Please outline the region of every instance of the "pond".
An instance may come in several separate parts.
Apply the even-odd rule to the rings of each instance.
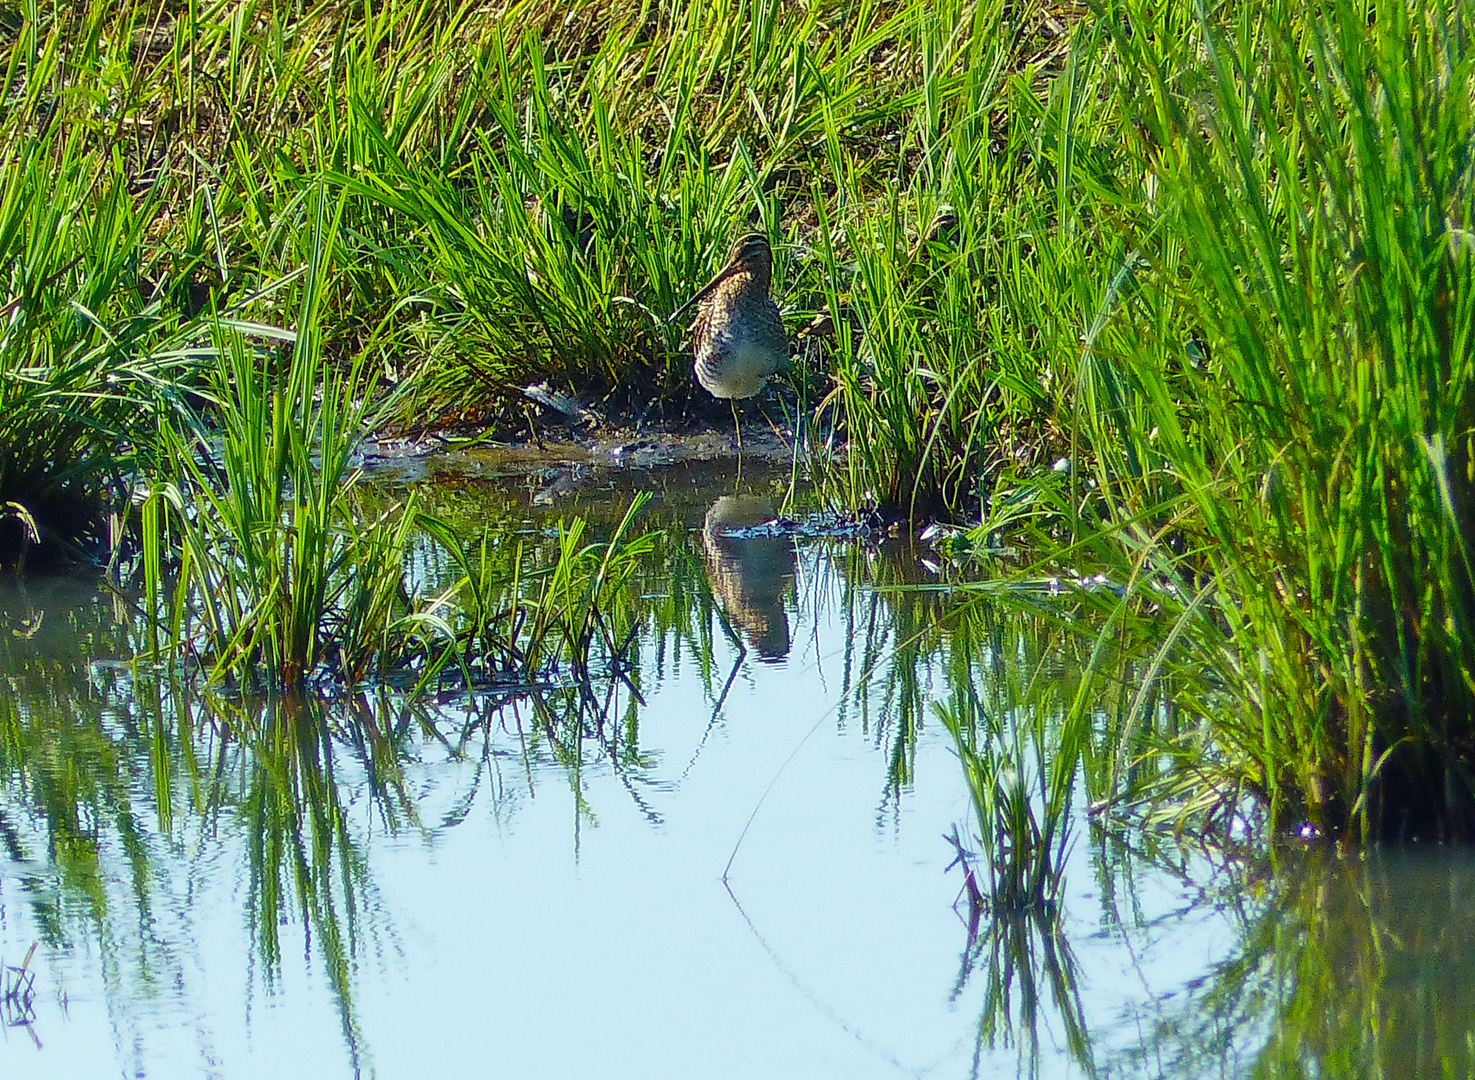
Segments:
[[[990,645],[991,666],[948,627],[955,593],[961,570],[915,541],[776,535],[758,528],[782,503],[788,472],[760,464],[692,463],[588,473],[467,456],[452,472],[406,474],[449,520],[539,535],[552,511],[617,521],[633,489],[650,489],[667,541],[644,582],[653,607],[625,670],[587,684],[440,692],[411,704],[387,687],[276,702],[192,690],[130,663],[140,634],[128,598],[84,580],[0,584],[0,962],[4,962],[0,1068],[8,1076],[796,1077],[1464,1075],[1475,1073],[1475,861],[1461,850],[1423,848],[1350,855],[1319,847],[1107,829],[1076,806],[1058,904],[1049,911],[1009,912],[971,908],[954,841],[971,851],[978,828],[955,741],[933,707],[1000,666],[1059,663],[1028,637]]]

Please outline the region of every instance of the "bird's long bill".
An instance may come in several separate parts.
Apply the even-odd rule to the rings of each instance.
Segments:
[[[669,321],[673,322],[680,318],[683,314],[706,298],[718,285],[738,269],[738,263],[730,260],[712,279],[669,316]]]

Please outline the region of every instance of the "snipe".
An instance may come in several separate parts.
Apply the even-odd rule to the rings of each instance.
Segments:
[[[693,305],[699,306],[692,334],[697,381],[715,397],[733,399],[750,397],[760,392],[769,377],[789,365],[788,339],[777,307],[769,295],[772,272],[772,251],[766,236],[755,232],[737,239],[722,270],[675,314],[679,315]]]

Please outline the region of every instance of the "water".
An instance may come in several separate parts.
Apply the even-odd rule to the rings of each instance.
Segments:
[[[983,917],[973,939],[948,832],[977,830],[952,740],[928,704],[950,693],[945,639],[907,652],[910,628],[924,626],[937,595],[876,586],[931,573],[904,554],[825,541],[722,540],[713,516],[741,524],[763,508],[721,496],[740,490],[696,469],[616,475],[582,501],[615,514],[629,485],[656,481],[663,514],[684,543],[652,580],[682,587],[684,572],[707,572],[732,632],[698,618],[642,641],[636,683],[646,704],[617,680],[600,708],[569,724],[565,701],[448,696],[408,718],[393,697],[335,700],[318,708],[274,709],[268,702],[176,701],[126,666],[133,626],[125,605],[84,584],[34,583],[0,592],[6,648],[0,670],[0,960],[17,966],[34,943],[32,995],[14,994],[0,1006],[0,1067],[7,1076],[956,1077],[969,1076],[1468,1075],[1475,1026],[1468,942],[1475,940],[1475,864],[1464,853],[1435,850],[1342,857],[1324,850],[1172,843],[1152,835],[1102,835],[1078,815],[1059,921]],[[539,484],[440,486],[441,510],[527,515]],[[743,499],[769,495],[774,478],[748,474]]]

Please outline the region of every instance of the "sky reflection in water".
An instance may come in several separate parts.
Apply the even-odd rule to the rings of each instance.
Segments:
[[[989,920],[973,948],[955,905],[961,884],[944,833],[973,829],[960,768],[940,723],[898,724],[883,665],[865,711],[847,695],[871,590],[855,587],[865,557],[825,543],[722,539],[720,525],[761,521],[767,509],[745,496],[683,513],[744,656],[719,633],[705,667],[690,649],[644,650],[640,681],[647,705],[632,711],[626,689],[582,739],[552,740],[527,700],[478,723],[454,700],[440,704],[441,743],[388,707],[364,706],[383,741],[322,740],[322,715],[238,717],[261,737],[251,748],[198,731],[175,746],[173,819],[167,832],[154,809],[148,695],[99,659],[128,653],[107,601],[74,589],[4,587],[9,676],[0,694],[14,731],[48,715],[56,730],[25,750],[91,745],[123,780],[104,796],[46,797],[11,748],[3,762],[0,959],[15,965],[36,940],[36,994],[28,1010],[8,1002],[0,1058],[6,1076],[308,1076],[724,1077],[1187,1076],[1275,1073],[1313,1051],[1329,1075],[1366,1075],[1369,1064],[1464,1054],[1472,982],[1463,972],[1475,875],[1465,857],[1389,856],[1358,862],[1296,851],[1241,860],[1101,838],[1080,822],[1068,869],[1062,930]],[[327,806],[343,818],[321,833],[287,818]],[[923,664],[924,697],[944,693],[942,668]],[[319,854],[290,850],[293,835],[332,838]],[[1001,1014],[985,1009],[990,987],[1010,989]],[[187,741],[200,757],[192,780],[177,755]]]

